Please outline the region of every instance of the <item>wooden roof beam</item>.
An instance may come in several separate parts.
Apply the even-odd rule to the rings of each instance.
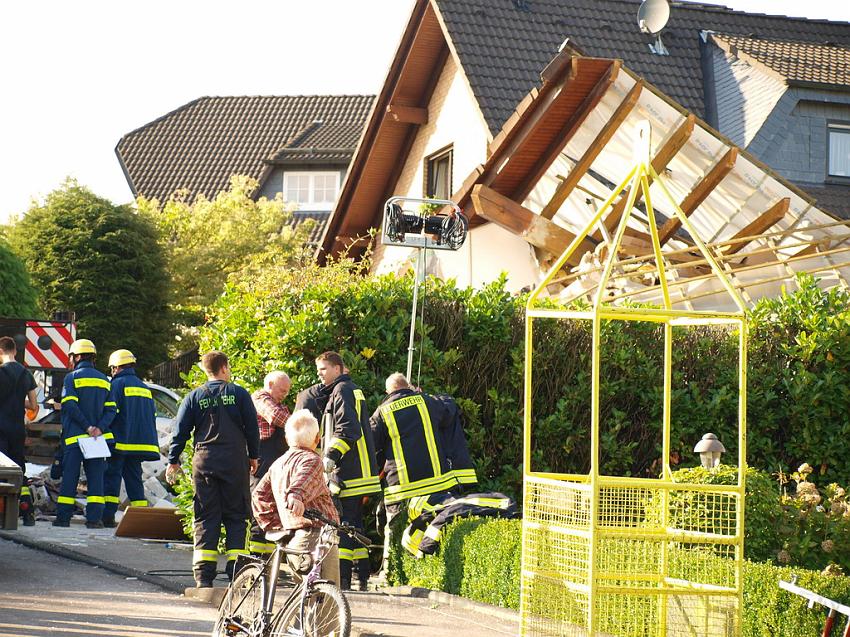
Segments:
[[[404,123],[422,125],[428,123],[428,112],[426,108],[401,105],[399,104],[389,104],[386,108],[387,115],[394,121]]]
[[[553,141],[545,151],[541,152],[537,160],[528,172],[526,177],[513,194],[514,199],[524,200],[535,185],[541,178],[562,151],[568,141],[584,123],[589,115],[602,99],[607,91],[615,82],[621,70],[622,64],[620,60],[613,60],[607,71],[597,82],[592,89],[585,97],[572,116],[566,122],[554,137]],[[577,63],[581,65],[581,58],[577,58]]]
[[[708,197],[720,183],[733,169],[738,156],[738,151],[737,147],[731,147],[727,152],[697,184],[682,201],[679,207],[686,217],[690,217],[693,213]],[[681,222],[678,217],[671,217],[659,230],[659,241],[662,246],[676,233],[681,226]]]
[[[651,164],[656,173],[660,173],[665,170],[667,166],[690,138],[693,132],[696,120],[695,115],[690,114],[668,138],[652,159]],[[603,222],[610,233],[614,232],[624,211],[628,196],[628,191],[625,191],[614,205],[611,211]],[[602,235],[598,230],[591,236],[597,240],[602,240]],[[641,193],[638,193],[637,203],[641,197]],[[650,177],[648,181],[650,185],[653,181]]]
[[[566,177],[558,186],[553,196],[540,213],[545,219],[552,219],[583,177],[591,167],[596,158],[616,133],[620,126],[635,106],[641,94],[644,84],[643,80],[638,80],[632,88],[626,95],[609,120],[608,120]]]
[[[748,237],[756,238],[756,235],[761,235],[783,218],[788,211],[790,206],[790,198],[787,197],[780,200],[757,218],[733,236],[729,241],[734,241],[737,243],[730,245],[723,251],[725,255],[735,254],[744,248],[750,242],[740,241],[737,240]]]
[[[551,221],[543,218],[507,197],[484,185],[479,184],[474,187],[471,196],[476,213],[482,217],[511,232],[520,236],[530,244],[557,256],[575,239],[575,235]],[[577,265],[585,252],[594,250],[595,244],[585,239],[567,262],[571,265]]]

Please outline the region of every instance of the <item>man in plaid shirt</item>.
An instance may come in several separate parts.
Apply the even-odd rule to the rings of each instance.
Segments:
[[[271,466],[252,494],[252,506],[255,518],[265,532],[281,530],[289,532],[292,537],[286,545],[290,548],[303,551],[312,549],[318,541],[322,523],[302,517],[305,509],[315,509],[327,518],[339,522],[339,516],[326,483],[322,460],[316,450],[320,439],[318,423],[308,409],[297,410],[286,422],[285,433],[289,450]],[[333,548],[322,564],[322,578],[339,583],[339,563],[337,546]]]
[[[251,489],[255,487],[274,461],[284,454],[287,447],[284,432],[284,426],[291,413],[282,402],[288,394],[291,386],[291,381],[287,374],[281,371],[272,371],[265,377],[263,388],[254,392],[251,397],[257,413],[257,421],[260,435],[259,456],[259,464],[256,472],[251,478]],[[251,552],[258,555],[272,552],[275,546],[267,541],[256,521],[252,524],[249,548]]]

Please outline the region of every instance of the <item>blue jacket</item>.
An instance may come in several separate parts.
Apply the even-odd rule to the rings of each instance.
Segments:
[[[74,370],[65,376],[61,397],[61,405],[62,436],[66,446],[76,444],[80,437],[89,437],[87,429],[92,426],[98,427],[103,432],[103,436],[110,444],[114,438],[110,430],[110,426],[115,416],[116,406],[110,395],[111,385],[106,376],[96,369],[90,361],[80,361]]]
[[[139,379],[134,368],[121,369],[112,379],[111,388],[112,400],[116,406],[117,412],[111,426],[111,431],[115,438],[115,451],[141,457],[142,460],[156,460],[160,458],[156,425],[155,405],[151,391],[145,383]]]

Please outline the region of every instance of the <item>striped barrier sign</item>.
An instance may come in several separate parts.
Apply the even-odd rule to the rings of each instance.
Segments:
[[[76,339],[76,328],[75,323],[69,322],[43,321],[35,321],[27,320],[26,325],[26,341],[24,363],[28,367],[38,369],[68,369],[70,344]]]

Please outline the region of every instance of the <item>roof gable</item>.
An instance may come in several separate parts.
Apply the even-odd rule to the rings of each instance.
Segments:
[[[730,54],[774,73],[793,85],[850,87],[850,46],[839,46],[828,44],[772,39],[762,39],[731,34],[712,33],[711,39],[721,48]]]
[[[116,147],[116,151],[134,194],[164,200],[179,189],[188,189],[191,198],[201,193],[209,197],[226,188],[232,174],[242,174],[261,179],[268,161],[293,160],[292,156],[281,155],[281,150],[296,150],[295,159],[347,163],[374,100],[372,96],[355,95],[327,96],[264,96],[204,97],[193,101],[122,137]]]

